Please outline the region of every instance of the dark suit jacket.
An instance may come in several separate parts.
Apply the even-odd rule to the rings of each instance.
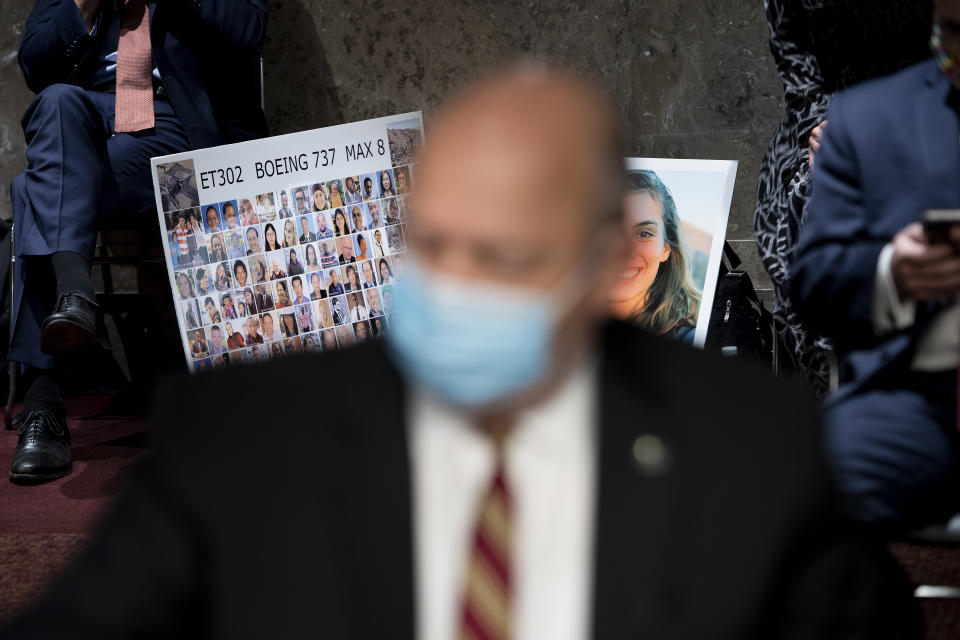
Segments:
[[[835,96],[830,110],[825,136],[816,159],[813,193],[791,274],[790,296],[808,328],[833,339],[841,362],[841,394],[897,379],[906,374],[917,339],[938,307],[930,304],[919,305],[917,324],[910,330],[878,338],[874,333],[871,310],[878,258],[883,247],[900,229],[921,218],[925,209],[960,208],[960,134],[955,91],[932,59],[894,75],[862,85]]]
[[[404,418],[406,387],[381,343],[375,342],[336,352],[269,361],[258,372],[247,367],[169,384],[159,392],[155,447],[87,550],[34,611],[0,634],[5,639],[166,637],[247,638],[412,638],[415,632],[410,473]],[[921,625],[900,575],[880,549],[866,546],[834,515],[833,500],[818,445],[816,412],[806,398],[767,375],[618,324],[604,331],[599,369],[598,486],[593,585],[593,638],[735,638],[740,639],[919,638]],[[331,403],[320,416],[306,404],[286,403],[283,417],[269,401],[232,406],[207,401],[256,380],[312,380],[320,370],[363,379],[382,394],[358,412],[355,403]],[[669,449],[672,464],[663,475],[646,475],[630,453],[640,434],[657,434]]]
[[[193,148],[201,148],[260,137],[267,134],[267,125],[260,104],[260,78],[259,55],[266,28],[267,12],[265,0],[164,0],[150,3],[153,61],[160,73],[166,91]],[[114,45],[104,41],[119,18],[114,9],[114,0],[100,0],[100,27],[94,36],[90,36],[73,0],[38,0],[27,21],[19,52],[19,62],[29,87],[37,93],[54,83],[68,83],[87,88],[101,56]]]
[[[255,303],[259,312],[270,311],[273,307],[273,303],[272,296],[268,295],[260,294],[255,294]]]

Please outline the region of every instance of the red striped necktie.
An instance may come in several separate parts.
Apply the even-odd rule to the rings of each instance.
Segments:
[[[513,637],[513,586],[512,565],[514,542],[512,515],[513,505],[511,493],[505,479],[502,441],[497,443],[497,460],[495,473],[482,499],[475,523],[460,616],[459,638],[463,640],[508,640]]]
[[[133,132],[155,127],[152,77],[152,56],[150,36],[149,12],[146,0],[127,0],[124,9],[117,54],[115,120],[114,131],[119,132]]]

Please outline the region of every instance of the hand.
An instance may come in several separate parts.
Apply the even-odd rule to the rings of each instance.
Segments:
[[[810,168],[814,167],[815,156],[819,151],[821,144],[823,133],[828,122],[825,120],[816,125],[809,136],[808,145],[808,161]]]
[[[99,9],[100,0],[74,0],[75,3],[80,13],[84,20],[88,33],[93,29],[97,13]]]
[[[893,239],[894,252],[891,261],[891,270],[900,298],[921,301],[935,300],[960,294],[960,256],[956,253],[960,244],[960,227],[953,227],[950,231],[950,243],[929,243],[924,234],[922,224],[917,222],[904,228]]]

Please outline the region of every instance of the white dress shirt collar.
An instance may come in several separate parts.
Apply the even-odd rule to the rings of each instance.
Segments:
[[[520,414],[505,445],[506,474],[514,502],[515,551],[514,568],[516,639],[548,638],[552,640],[582,639],[589,636],[593,567],[593,542],[596,477],[596,365],[591,360],[576,368],[556,391],[541,404]],[[473,427],[466,417],[442,405],[421,392],[411,390],[408,417],[412,479],[417,627],[420,640],[445,640],[456,636],[464,576],[477,506],[494,473],[494,452],[491,440]]]

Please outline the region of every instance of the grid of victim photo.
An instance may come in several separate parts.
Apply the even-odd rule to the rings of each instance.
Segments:
[[[405,165],[371,173],[294,186],[274,192],[245,195],[233,199],[170,211],[164,214],[175,284],[174,294],[194,369],[201,370],[263,360],[299,352],[330,350],[377,338],[388,330],[395,283],[402,273],[405,248],[406,197],[413,184],[413,165]]]

